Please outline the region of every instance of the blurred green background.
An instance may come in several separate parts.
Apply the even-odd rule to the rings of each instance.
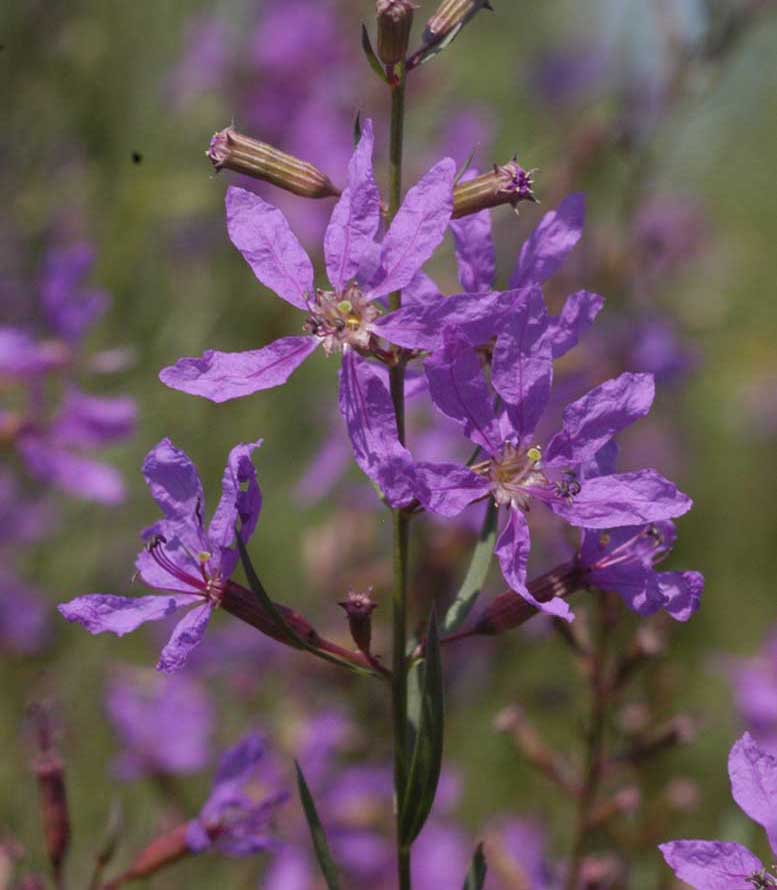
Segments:
[[[207,348],[250,349],[297,330],[299,320],[287,306],[262,290],[226,238],[222,199],[230,174],[214,176],[203,154],[211,133],[241,112],[228,86],[196,94],[183,105],[171,101],[169,82],[185,51],[186,30],[197,15],[219,16],[234,26],[234,55],[247,52],[236,35],[261,15],[261,2],[28,2],[0,7],[2,252],[11,274],[28,282],[30,307],[35,307],[37,269],[53,233],[79,234],[95,243],[99,258],[94,280],[113,294],[112,307],[89,341],[95,349],[121,344],[135,349],[135,364],[94,391],[131,393],[139,402],[139,428],[133,440],[110,454],[129,479],[129,502],[117,511],[61,499],[61,524],[23,559],[24,575],[58,602],[89,591],[128,593],[139,529],[156,517],[138,470],[144,453],[167,435],[196,459],[213,505],[226,453],[235,442],[265,438],[256,460],[265,500],[252,554],[272,595],[332,624],[341,590],[322,590],[311,582],[310,539],[330,521],[332,502],[303,510],[293,499],[293,489],[323,439],[334,398],[336,363],[317,354],[284,388],[220,407],[167,389],[156,380],[160,367]],[[680,829],[704,837],[748,838],[729,803],[724,757],[737,732],[720,655],[753,652],[776,619],[777,475],[773,470],[777,406],[777,304],[773,297],[777,204],[774,186],[777,19],[763,16],[719,68],[691,79],[688,91],[648,140],[640,189],[693,197],[704,209],[707,239],[703,251],[655,297],[674,313],[703,358],[685,388],[658,397],[658,410],[675,431],[672,467],[662,467],[697,503],[684,520],[671,566],[701,570],[707,582],[701,613],[674,633],[670,659],[662,668],[676,708],[691,711],[704,727],[695,744],[658,765],[700,781],[706,802]],[[661,37],[640,3],[495,2],[496,15],[481,14],[451,49],[429,66],[424,88],[409,90],[408,166],[422,170],[434,139],[459,106],[484,105],[496,121],[491,160],[504,160],[516,150],[525,166],[538,167],[538,195],[557,180],[570,150],[573,127],[607,116],[607,94],[564,114],[534,96],[526,67],[548,48],[603,39],[627,70],[649,71],[660,65]],[[0,780],[0,826],[25,842],[35,863],[41,858],[29,757],[21,727],[25,703],[47,695],[59,701],[74,819],[74,874],[85,869],[115,788],[105,768],[114,747],[101,704],[106,665],[115,659],[151,664],[158,643],[139,634],[117,641],[58,624],[54,649],[43,657],[3,663]],[[554,789],[533,775],[491,723],[499,709],[517,700],[537,709],[550,738],[573,750],[584,703],[572,660],[558,640],[511,635],[497,643],[499,671],[480,667],[490,643],[474,643],[462,659],[463,691],[452,696],[448,753],[466,778],[462,819],[473,829],[502,809],[544,814],[562,851],[570,817]],[[588,239],[619,226],[618,205],[635,180],[627,157],[613,148],[569,185],[588,194]],[[253,722],[271,726],[288,712],[292,679],[271,672],[252,706],[225,715],[217,735],[227,745]],[[500,281],[504,282],[522,238],[549,204],[513,215],[499,211]],[[147,839],[160,803],[154,789],[136,785],[124,789],[129,837]],[[251,867],[208,861],[159,878],[155,886],[209,887],[215,875],[251,875]],[[327,676],[319,686],[324,702],[353,696],[362,714],[381,714],[379,691]],[[386,139],[385,98],[371,83],[366,65],[357,76],[360,111],[378,118],[378,138]],[[356,47],[371,2],[342,2],[342,26]],[[440,281],[454,287],[448,253],[435,263]],[[386,750],[388,725],[376,720],[375,750]],[[599,288],[615,307],[623,295],[585,279],[576,285]],[[346,560],[354,548],[334,535],[331,546]],[[206,790],[205,778],[185,790],[193,802]],[[377,561],[377,591],[384,594],[385,564]],[[310,120],[311,153],[316,144],[316,121]]]

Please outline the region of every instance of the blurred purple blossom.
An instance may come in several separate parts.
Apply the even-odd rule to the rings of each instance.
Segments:
[[[757,655],[748,658],[728,659],[726,665],[729,678],[733,688],[736,707],[744,724],[762,747],[777,756],[777,635],[771,635]]]

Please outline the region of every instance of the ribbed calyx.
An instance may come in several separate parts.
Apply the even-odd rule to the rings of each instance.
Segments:
[[[453,218],[459,218],[487,209],[503,205],[517,206],[522,201],[537,203],[533,191],[533,171],[524,170],[515,157],[504,165],[494,165],[490,172],[459,183],[454,190],[454,201]]]
[[[407,51],[413,22],[414,10],[418,7],[409,0],[377,0],[376,9],[378,29],[377,52],[380,59],[386,65],[395,65],[404,61]]]

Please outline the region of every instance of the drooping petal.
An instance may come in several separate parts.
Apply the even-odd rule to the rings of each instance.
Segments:
[[[321,341],[311,336],[293,336],[279,339],[259,350],[231,353],[208,350],[200,358],[190,357],[181,358],[172,366],[164,368],[159,375],[160,380],[169,387],[189,394],[204,397],[215,403],[221,403],[284,384],[294,372],[318,346]]]
[[[453,200],[452,196],[456,165],[452,159],[446,158],[433,167],[407,194],[382,243],[381,252],[381,267],[371,293],[373,297],[378,298],[405,287],[423,266],[443,239],[451,216]]]
[[[551,503],[552,510],[574,526],[596,529],[611,528],[627,525],[640,525],[669,518],[674,518],[687,512],[692,506],[692,500],[677,489],[675,485],[653,470],[647,470],[592,478],[582,482],[580,493],[566,501]]]
[[[414,498],[413,458],[399,441],[393,404],[387,383],[371,364],[355,355],[351,349],[344,353],[340,376],[339,406],[347,426],[356,462],[365,474],[377,485],[392,507],[407,506]]]
[[[654,378],[649,374],[625,373],[598,386],[564,409],[562,429],[550,442],[544,456],[547,465],[575,466],[591,459],[619,432],[649,412],[655,395]]]
[[[666,862],[678,878],[696,890],[753,890],[753,883],[749,878],[761,871],[763,866],[759,859],[739,844],[693,840],[682,840],[660,845],[659,848]]]
[[[509,508],[508,519],[497,540],[494,552],[500,564],[503,576],[509,587],[538,610],[567,621],[572,621],[574,616],[568,604],[564,599],[555,597],[546,602],[539,602],[529,591],[526,584],[528,558],[530,549],[530,536],[528,524],[522,511],[516,508]]]
[[[206,602],[191,610],[178,622],[168,642],[162,651],[156,668],[163,673],[175,673],[183,669],[191,653],[201,641],[212,614],[213,608],[211,602]]]
[[[101,397],[86,394],[74,387],[69,387],[52,425],[50,434],[59,445],[80,448],[95,448],[119,441],[130,436],[134,429],[137,410],[134,399],[126,397]]]
[[[513,312],[503,323],[494,348],[492,363],[492,384],[507,405],[507,411],[520,440],[532,434],[548,404],[552,380],[552,358],[550,344],[546,336],[548,318],[540,288],[530,288],[515,302]]]
[[[688,571],[684,572],[665,572],[656,574],[661,595],[667,600],[664,610],[674,619],[683,622],[689,620],[699,609],[704,587],[704,577],[699,572]]]
[[[666,599],[661,593],[656,574],[650,567],[634,562],[625,562],[620,564],[592,571],[587,575],[591,585],[600,590],[618,593],[631,610],[644,617],[654,614],[666,606]]]
[[[733,798],[743,812],[765,829],[773,851],[777,854],[777,757],[766,752],[749,733],[745,733],[735,744],[730,752],[728,764]]]
[[[235,187],[229,187],[226,197],[227,227],[230,238],[235,246],[239,250],[259,281],[289,303],[302,310],[307,308],[306,297],[313,292],[314,272],[311,262],[281,211],[264,201],[254,193]]]
[[[197,469],[187,454],[173,445],[169,438],[163,438],[147,455],[144,461],[142,471],[152,495],[164,514],[169,520],[201,528],[204,508],[204,494]]]
[[[365,120],[362,125],[361,138],[348,164],[348,184],[335,206],[325,235],[324,248],[327,272],[331,283],[336,291],[341,291],[346,283],[356,278],[365,260],[373,255],[376,237],[380,222],[380,194],[374,177],[372,164],[373,144],[373,128],[371,120]]]
[[[559,316],[550,318],[548,332],[554,359],[560,358],[576,346],[580,338],[591,326],[604,305],[604,299],[597,294],[584,290],[572,294],[567,298]]]
[[[452,329],[447,329],[444,351],[431,356],[424,364],[432,401],[439,411],[462,426],[466,435],[476,444],[485,449],[488,454],[495,454],[501,443],[497,420],[478,356],[470,344]]]
[[[496,260],[492,234],[491,217],[488,209],[451,221],[450,228],[454,239],[459,281],[463,290],[470,293],[485,292],[492,288],[495,276]]]
[[[426,509],[445,517],[453,517],[458,515],[471,503],[487,495],[490,489],[489,481],[458,464],[419,462],[415,467],[417,483],[417,497]]]
[[[240,519],[240,535],[243,542],[247,542],[255,530],[262,504],[262,497],[251,455],[255,449],[261,446],[262,440],[251,443],[237,445],[231,450],[222,480],[222,496],[210,524],[208,531],[208,539],[212,545],[220,549],[219,560],[222,578],[227,578],[233,573],[239,554],[233,548],[235,537],[235,526]]]
[[[583,227],[585,206],[583,194],[573,194],[564,199],[557,209],[546,214],[522,247],[517,265],[509,284],[512,288],[524,286],[531,283],[543,283],[557,272],[581,237]]]
[[[97,594],[93,594],[80,597],[58,606],[58,611],[70,622],[79,623],[92,634],[108,632],[121,636],[133,631],[146,622],[160,620],[168,617],[180,608],[202,602],[202,597],[191,594],[183,594],[136,597],[125,597]]]

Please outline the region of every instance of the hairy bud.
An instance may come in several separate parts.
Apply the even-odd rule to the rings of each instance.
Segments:
[[[371,613],[378,605],[371,600],[370,593],[357,593],[349,591],[346,600],[338,603],[345,611],[347,616],[351,635],[359,650],[369,657],[371,642]]]
[[[447,39],[452,39],[482,8],[492,9],[491,3],[487,0],[443,0],[438,9],[427,23],[423,37],[423,41],[425,45],[439,44]]]
[[[378,28],[377,51],[380,60],[387,65],[394,65],[404,61],[407,52],[413,21],[414,12],[416,5],[408,0],[377,0],[376,8]]]
[[[216,170],[227,169],[270,183],[299,196],[314,199],[339,196],[340,192],[331,182],[328,177],[311,164],[237,132],[234,128],[228,127],[214,134],[206,153]]]
[[[491,172],[459,183],[454,190],[453,218],[459,218],[490,208],[508,204],[514,207],[521,201],[537,202],[533,192],[533,171],[526,171],[517,163],[517,157],[503,165],[495,165]]]

